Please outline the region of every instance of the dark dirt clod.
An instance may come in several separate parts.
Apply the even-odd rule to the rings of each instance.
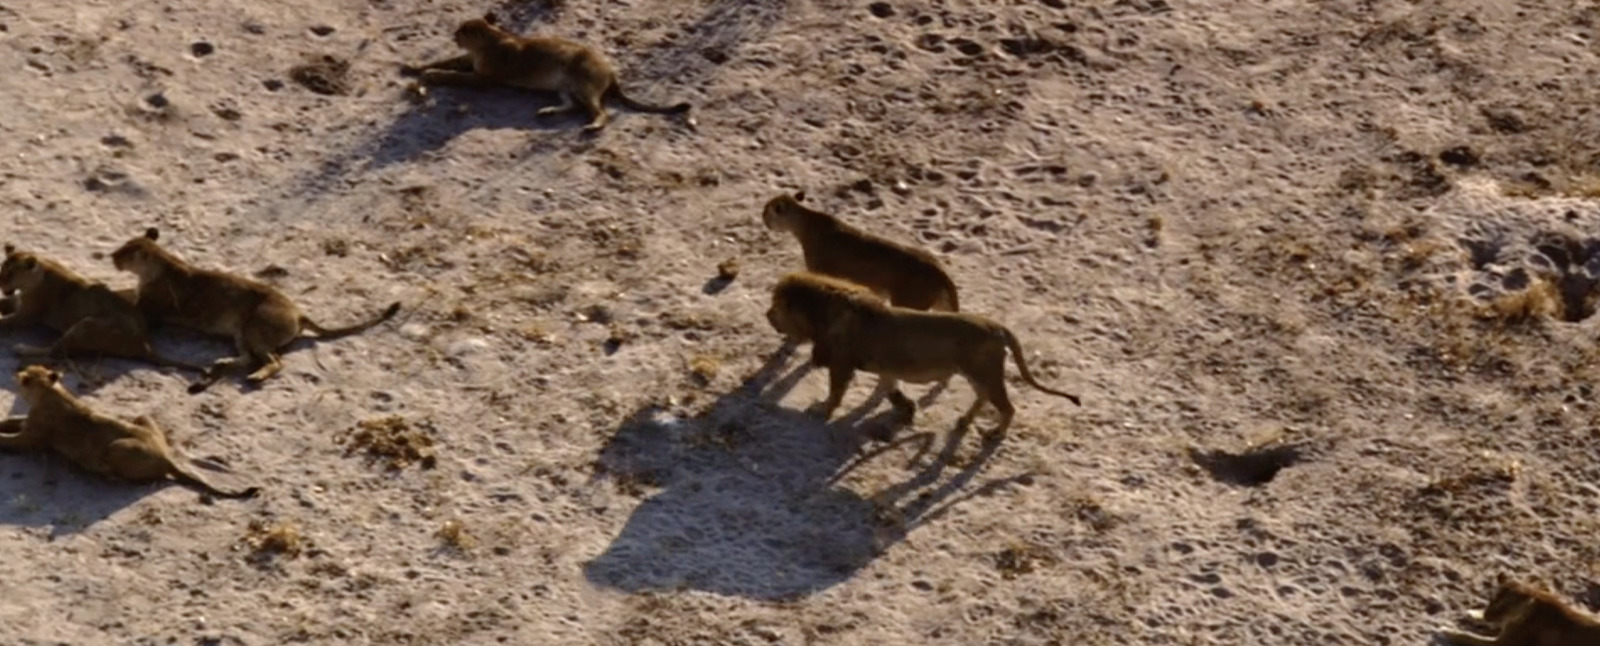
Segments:
[[[429,434],[415,428],[401,416],[392,415],[386,417],[363,420],[338,439],[337,443],[345,446],[345,457],[350,456],[358,452],[365,452],[369,460],[383,462],[390,471],[398,471],[417,463],[424,469],[433,469],[436,465],[434,443]]]
[[[348,61],[331,55],[325,55],[317,59],[292,67],[289,72],[291,80],[313,92],[324,95],[348,95],[353,88],[348,76],[350,65]]]

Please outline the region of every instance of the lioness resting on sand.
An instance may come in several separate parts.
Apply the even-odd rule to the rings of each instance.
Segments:
[[[131,300],[100,283],[90,281],[56,262],[5,244],[5,259],[0,262],[0,288],[12,301],[12,312],[0,318],[0,329],[8,330],[30,325],[46,326],[62,335],[47,348],[19,344],[13,347],[16,354],[27,357],[109,356],[144,360],[155,364],[200,372],[204,367],[167,358],[156,353],[149,342],[147,320]]]
[[[603,105],[605,99],[614,98],[629,108],[640,111],[671,114],[688,112],[692,106],[685,102],[669,106],[651,105],[631,99],[621,89],[614,66],[600,51],[587,45],[558,37],[523,37],[498,28],[496,16],[491,12],[482,17],[464,21],[453,32],[453,41],[467,53],[455,57],[418,66],[404,66],[402,72],[419,75],[423,85],[488,86],[496,85],[559,93],[562,103],[537,110],[539,115],[559,114],[579,107],[587,112],[591,120],[583,129],[596,132],[608,123],[609,116]]]
[[[219,497],[248,498],[258,494],[258,487],[235,490],[218,488],[199,475],[186,458],[180,457],[169,444],[162,430],[148,417],[142,416],[130,422],[97,413],[67,390],[60,382],[60,374],[41,366],[28,366],[15,374],[21,396],[29,405],[28,415],[0,421],[0,449],[19,451],[54,451],[85,470],[107,477],[140,483],[161,481],[169,478]]]
[[[1499,630],[1495,637],[1482,636],[1446,628],[1438,629],[1439,643],[1454,646],[1600,646],[1600,620],[1573,608],[1561,599],[1545,591],[1501,575],[1493,595],[1485,611],[1475,617]]]
[[[1004,367],[1008,348],[1027,384],[1081,405],[1079,396],[1045,387],[1032,377],[1015,334],[999,323],[977,314],[911,310],[891,306],[866,287],[806,271],[785,275],[774,289],[767,319],[774,329],[792,341],[813,343],[812,365],[829,368],[829,395],[819,408],[824,419],[832,417],[857,369],[879,375],[881,388],[888,390],[891,403],[909,419],[915,413],[915,403],[898,390],[897,382],[926,383],[942,381],[959,372],[972,386],[978,397],[960,420],[960,426],[971,424],[985,402],[993,403],[1001,415],[997,426],[983,434],[992,438],[1002,437],[1016,412],[1005,390]]]
[[[158,245],[159,231],[152,227],[114,251],[111,258],[116,268],[138,276],[137,306],[150,320],[177,324],[210,334],[233,338],[239,356],[216,360],[203,377],[189,387],[196,394],[215,382],[224,370],[241,361],[247,361],[248,381],[259,384],[282,370],[278,352],[308,329],[319,339],[331,339],[362,332],[395,316],[401,303],[392,303],[381,313],[367,321],[340,328],[324,328],[305,316],[287,295],[267,284],[223,271],[195,267]]]

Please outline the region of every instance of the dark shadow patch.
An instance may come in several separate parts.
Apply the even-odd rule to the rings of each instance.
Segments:
[[[156,490],[168,486],[184,486],[174,482],[152,485],[141,485],[109,480],[74,467],[63,458],[52,453],[20,453],[0,452],[0,476],[6,494],[0,501],[0,526],[23,527],[49,527],[51,540],[80,532],[109,517]]]
[[[76,383],[70,387],[73,393],[83,396],[91,394],[108,384],[137,371],[153,371],[169,375],[181,380],[194,379],[199,373],[137,359],[102,355],[79,354],[55,357],[22,357],[15,354],[13,347],[21,343],[43,348],[57,342],[63,335],[39,324],[18,329],[8,335],[0,336],[0,384],[0,388],[15,391],[14,374],[24,366],[37,365],[48,367],[74,379]],[[182,352],[172,344],[159,342],[151,335],[151,343],[157,354],[172,359],[198,365],[205,365],[205,361],[196,359],[192,353]],[[13,412],[24,410],[25,406],[18,397],[13,406]],[[157,326],[151,326],[152,333]]]
[[[794,347],[788,343],[739,388],[721,397],[709,410],[693,417],[680,417],[658,406],[641,409],[622,422],[602,450],[594,471],[626,492],[645,497],[607,549],[584,566],[585,577],[593,584],[634,593],[688,589],[769,601],[799,599],[846,581],[921,524],[937,519],[959,501],[995,492],[1028,476],[985,483],[962,494],[999,446],[991,443],[956,476],[940,483],[944,463],[931,464],[909,480],[868,497],[837,485],[838,477],[889,449],[858,456],[861,428],[873,421],[853,422],[872,409],[867,404],[827,427],[811,416],[776,404],[810,370],[804,364],[783,372]],[[914,435],[894,445],[932,439]]]
[[[715,0],[698,20],[683,27],[679,38],[662,44],[633,65],[618,65],[625,91],[635,87],[627,78],[666,81],[661,85],[698,83],[712,77],[721,66],[737,61],[738,53],[745,43],[760,39],[775,26],[781,23],[788,12],[790,0]]]
[[[1292,443],[1273,443],[1267,445],[1252,447],[1239,452],[1220,450],[1205,451],[1195,448],[1188,450],[1192,460],[1207,471],[1213,479],[1233,485],[1251,487],[1262,486],[1273,480],[1282,470],[1306,459],[1304,444]]]
[[[567,6],[567,0],[502,0],[486,13],[492,13],[495,18],[493,22],[502,28],[515,33],[524,34],[536,23],[553,22]]]

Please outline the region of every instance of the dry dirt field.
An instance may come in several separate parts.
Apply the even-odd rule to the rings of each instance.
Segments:
[[[282,375],[253,391],[232,380],[190,397],[182,375],[121,360],[60,362],[70,387],[107,412],[153,415],[190,455],[223,458],[261,497],[207,504],[189,488],[108,484],[44,455],[0,455],[0,640],[7,644],[518,644],[1417,645],[1482,603],[1499,572],[1538,580],[1581,604],[1600,604],[1600,442],[1595,335],[1600,253],[1600,4],[1592,0],[534,0],[488,5],[452,0],[0,0],[0,200],[4,239],[123,288],[108,252],[151,225],[178,255],[276,283],[325,325],[360,319],[400,299],[397,320],[355,337],[293,346]],[[1084,395],[1081,409],[1012,381],[1017,423],[997,447],[952,429],[973,394],[957,379],[888,444],[862,439],[887,409],[860,375],[844,409],[867,407],[828,427],[801,412],[826,393],[824,373],[803,371],[762,317],[772,284],[801,263],[797,243],[763,229],[759,207],[775,193],[800,189],[816,208],[939,253],[960,288],[963,309],[995,316],[1017,332],[1041,381]],[[582,116],[535,117],[552,96],[506,90],[439,89],[409,98],[399,66],[454,54],[453,25],[492,8],[513,28],[583,39],[609,51],[635,99],[694,103],[693,121],[616,107],[605,131],[585,136]],[[228,355],[230,342],[163,328],[156,347],[195,362]],[[3,342],[42,342],[46,332],[29,330]],[[7,391],[17,359],[0,351]]]

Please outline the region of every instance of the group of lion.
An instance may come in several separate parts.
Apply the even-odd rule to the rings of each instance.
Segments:
[[[933,383],[961,374],[972,386],[977,397],[957,423],[969,426],[985,403],[993,403],[1001,418],[986,434],[993,441],[1003,436],[1016,412],[1005,390],[1004,363],[1009,351],[1027,384],[1080,405],[1077,395],[1044,387],[1031,375],[1016,335],[995,320],[959,309],[956,285],[930,252],[864,231],[806,206],[803,192],[773,197],[762,209],[766,227],[793,235],[801,245],[805,269],[782,276],[773,289],[766,319],[787,341],[812,343],[811,365],[829,371],[829,393],[816,408],[824,420],[833,415],[856,371],[872,372],[903,421],[910,422],[916,405],[898,389],[898,382]],[[262,382],[282,370],[278,352],[307,330],[324,339],[362,332],[395,316],[401,305],[396,301],[372,319],[342,328],[325,329],[306,317],[285,294],[264,283],[226,272],[194,267],[158,244],[159,232],[152,227],[111,254],[115,268],[135,274],[138,286],[120,291],[85,279],[59,263],[7,245],[0,271],[0,330],[39,325],[61,334],[50,347],[14,346],[18,356],[42,358],[95,355],[131,358],[201,373],[189,391],[197,393],[240,364],[252,383]],[[26,416],[0,420],[0,449],[54,451],[93,473],[134,481],[178,480],[219,497],[255,496],[259,488],[227,489],[214,486],[196,472],[194,464],[226,472],[223,464],[178,456],[151,418],[121,420],[94,411],[62,386],[58,372],[36,365],[21,368],[15,377],[29,410]],[[466,54],[401,71],[418,75],[422,85],[507,86],[558,93],[561,104],[538,110],[541,116],[581,108],[590,116],[584,130],[600,130],[609,120],[602,102],[613,97],[632,109],[663,113],[686,113],[691,105],[656,106],[632,100],[622,93],[614,67],[598,49],[560,38],[519,36],[502,29],[492,13],[460,23],[452,37]],[[1494,638],[1442,628],[1439,638],[1457,646],[1600,646],[1600,623],[1545,591],[1502,577],[1482,620],[1500,629]],[[160,356],[149,342],[150,323],[174,324],[233,339],[238,354],[202,367]]]
[[[151,228],[117,248],[110,256],[116,269],[136,275],[137,286],[119,291],[87,279],[58,262],[7,244],[0,265],[0,331],[42,326],[60,334],[48,347],[17,344],[13,351],[23,358],[52,359],[86,356],[108,356],[135,359],[200,373],[188,391],[199,392],[239,365],[252,383],[259,383],[282,371],[278,353],[307,329],[319,338],[333,338],[361,332],[393,317],[400,310],[398,301],[370,320],[343,328],[324,328],[305,316],[284,293],[264,283],[218,270],[197,268],[158,244],[159,230]],[[0,449],[51,451],[94,473],[135,482],[160,481],[170,477],[217,496],[247,498],[259,492],[257,486],[236,490],[214,486],[193,469],[191,462],[226,472],[215,462],[191,460],[176,453],[159,427],[148,416],[129,421],[98,413],[65,388],[58,372],[41,365],[28,365],[15,374],[21,397],[29,404],[26,416],[0,420]],[[176,325],[232,339],[239,354],[202,367],[162,356],[153,349],[150,338],[151,323]]]
[[[764,206],[762,218],[770,229],[790,232],[800,241],[806,269],[782,276],[774,288],[766,316],[771,326],[790,341],[812,343],[811,365],[829,370],[829,393],[817,410],[826,420],[837,408],[856,371],[878,374],[880,386],[904,421],[910,421],[916,405],[898,390],[897,382],[939,383],[959,373],[971,384],[977,396],[958,424],[969,425],[985,403],[992,403],[1001,415],[997,425],[986,432],[991,441],[1001,438],[1016,412],[1004,388],[1004,365],[1007,352],[1014,356],[1023,380],[1041,390],[1080,403],[1078,396],[1042,386],[1030,373],[1017,337],[1003,325],[984,316],[959,311],[956,286],[931,253],[863,231],[803,205],[804,192],[774,197]],[[493,13],[463,22],[453,34],[464,55],[407,70],[419,74],[424,85],[503,85],[559,93],[561,104],[539,110],[541,116],[581,108],[591,116],[585,130],[603,129],[609,118],[601,103],[612,96],[630,108],[660,113],[685,113],[691,105],[654,106],[633,101],[622,94],[614,68],[598,50],[560,38],[518,36],[499,27]],[[1444,628],[1437,634],[1443,642],[1457,646],[1600,646],[1600,623],[1545,591],[1502,576],[1486,611],[1477,617],[1500,631],[1490,637]]]

